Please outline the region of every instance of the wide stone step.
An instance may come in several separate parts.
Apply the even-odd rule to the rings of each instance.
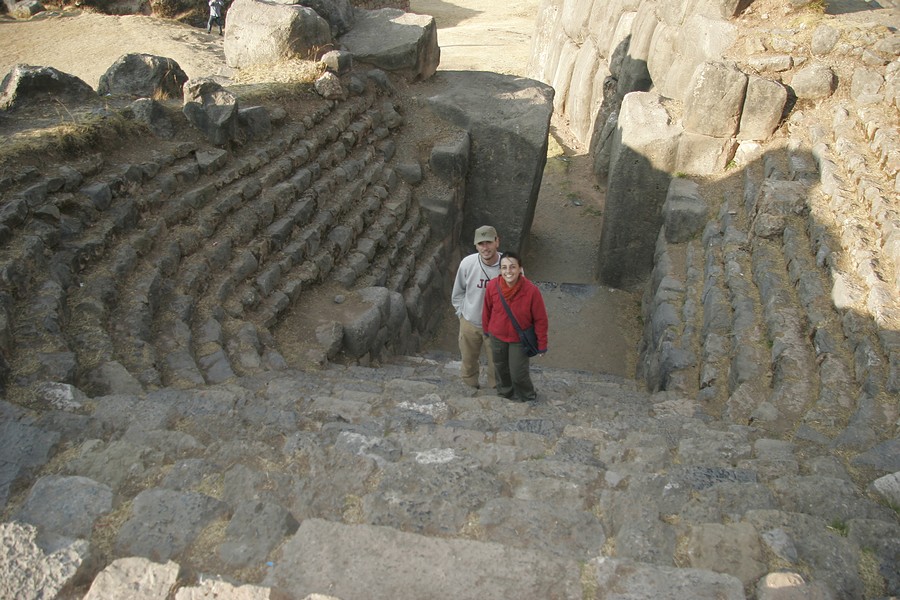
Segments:
[[[400,598],[481,599],[486,597],[536,599],[582,599],[580,567],[576,561],[564,561],[544,553],[486,542],[426,537],[384,527],[349,525],[313,519],[304,521],[297,532],[282,548],[282,556],[264,583],[299,600],[312,593],[326,593],[341,598],[395,599]]]

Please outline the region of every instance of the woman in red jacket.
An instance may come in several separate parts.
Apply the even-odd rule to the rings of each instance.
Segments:
[[[515,252],[502,253],[500,276],[490,281],[486,289],[483,307],[482,324],[485,335],[490,337],[496,376],[496,388],[498,395],[511,399],[515,396],[520,401],[536,401],[536,393],[530,377],[530,360],[524,349],[517,331],[510,319],[501,298],[505,301],[522,331],[533,326],[536,334],[539,354],[546,352],[548,345],[548,319],[543,299],[538,287],[523,275],[521,258]]]

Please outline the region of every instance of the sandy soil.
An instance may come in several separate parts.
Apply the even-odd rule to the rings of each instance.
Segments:
[[[98,85],[100,76],[120,57],[129,53],[146,53],[173,58],[191,78],[219,74],[226,69],[222,37],[206,34],[205,30],[173,21],[142,16],[111,16],[79,11],[48,12],[27,21],[17,21],[4,16],[0,21],[0,73],[6,74],[15,64],[27,64],[35,66],[49,66],[80,78],[94,88]]]
[[[622,376],[633,376],[638,330],[637,297],[596,285],[595,272],[604,198],[592,175],[589,156],[569,139],[563,126],[555,127],[532,230],[524,257],[529,278],[542,283],[551,323],[551,348],[540,364],[604,372]],[[0,16],[0,74],[18,63],[52,67],[77,76],[96,89],[100,76],[123,54],[137,52],[174,58],[190,77],[228,74],[221,37],[178,22],[141,16],[110,16],[78,11],[51,11],[24,22]],[[411,0],[411,11],[434,16],[438,26],[438,38],[442,54],[440,70],[482,70],[525,76],[539,0],[454,0]],[[456,353],[456,324],[448,298],[446,325],[432,342],[432,349]]]

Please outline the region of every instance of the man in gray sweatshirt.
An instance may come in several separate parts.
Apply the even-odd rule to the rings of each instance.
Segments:
[[[479,388],[480,356],[484,341],[481,318],[485,289],[489,281],[499,275],[500,267],[499,238],[495,229],[490,226],[483,226],[476,229],[474,241],[477,252],[462,259],[455,278],[451,300],[460,322],[459,337],[459,344],[461,355],[461,377],[465,383],[475,388]],[[491,388],[495,387],[495,378],[492,354],[487,346],[486,351],[488,362],[488,383]]]

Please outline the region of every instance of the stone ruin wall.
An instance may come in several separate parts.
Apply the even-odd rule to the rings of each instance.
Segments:
[[[387,355],[412,353],[435,331],[450,293],[450,273],[443,267],[456,257],[460,221],[463,198],[463,178],[446,174],[435,180],[428,165],[428,148],[444,139],[427,130],[430,141],[414,140],[384,72],[373,81],[364,74],[348,76],[354,91],[341,100],[325,100],[308,91],[308,101],[241,109],[256,121],[255,130],[236,144],[216,145],[185,128],[168,140],[148,136],[144,154],[127,159],[114,149],[84,158],[23,167],[1,178],[0,251],[0,381],[8,400],[31,402],[41,381],[73,385],[89,394],[132,393],[161,386],[190,387],[265,371],[319,364],[339,356],[367,365]],[[440,196],[442,230],[433,230],[428,208],[432,194]],[[184,119],[173,110],[169,119]]]
[[[897,126],[900,103],[900,36],[881,25],[822,18],[812,33],[774,23],[750,36],[741,36],[733,2],[670,3],[651,0],[593,1],[544,0],[530,60],[532,76],[556,87],[555,108],[594,157],[595,175],[608,184],[599,276],[608,284],[643,288],[644,333],[637,376],[652,390],[673,390],[703,399],[737,423],[754,423],[823,443],[863,445],[862,437],[896,429],[900,388],[900,222],[900,139]],[[704,95],[726,100],[730,88],[715,77],[696,76],[722,68],[746,81],[729,129],[711,132],[698,129],[723,120],[712,102],[698,118],[690,119],[690,101]],[[777,119],[749,136],[744,123],[774,101],[786,107],[784,121]],[[754,83],[787,90],[786,100],[751,98]],[[716,193],[704,185],[703,175],[730,172]]]

